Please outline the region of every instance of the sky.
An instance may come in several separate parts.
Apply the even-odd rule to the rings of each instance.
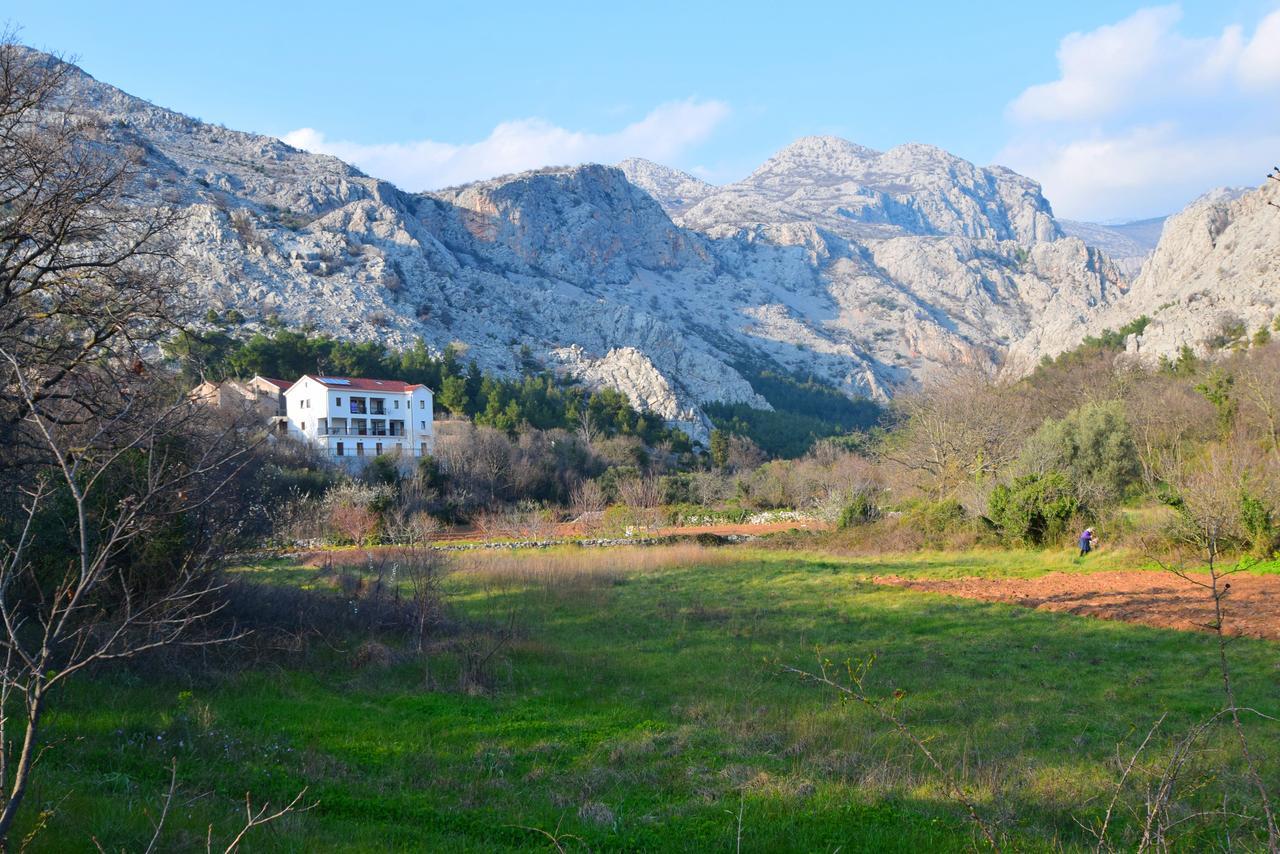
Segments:
[[[802,135],[832,134],[881,150],[909,141],[936,144],[978,164],[1002,164],[1039,180],[1059,217],[1124,222],[1173,212],[1212,187],[1257,185],[1280,158],[1280,0],[1225,0],[1164,5],[1084,0],[1072,3],[861,3],[598,3],[320,2],[116,3],[34,0],[0,0],[0,20],[20,28],[20,41],[68,56],[97,78],[159,105],[232,128],[278,136],[301,148],[335,154],[410,191],[427,190],[534,167],[646,157],[721,184],[741,179],[777,150]]]

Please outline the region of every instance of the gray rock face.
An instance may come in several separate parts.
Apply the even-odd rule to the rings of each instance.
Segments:
[[[1122,296],[1077,315],[1067,314],[1049,319],[1038,338],[1020,341],[1010,353],[1010,369],[1026,367],[1045,355],[1053,356],[1078,344],[1085,335],[1095,335],[1105,328],[1115,329],[1144,314],[1152,320],[1141,335],[1132,336],[1127,344],[1129,351],[1149,360],[1174,355],[1185,344],[1203,354],[1207,349],[1206,342],[1225,326],[1243,325],[1249,333],[1272,322],[1280,311],[1280,207],[1280,187],[1274,181],[1252,191],[1225,190],[1207,194],[1165,222],[1160,241],[1137,278]]]
[[[961,236],[975,239],[1014,240],[1027,244],[1063,236],[1037,183],[1001,167],[980,168],[938,148],[916,143],[899,146],[882,153],[833,137],[805,137],[781,150],[743,181],[721,188],[677,216],[684,226],[710,232],[765,223],[806,221],[849,239],[874,239],[908,234]]]
[[[700,405],[717,400],[768,407],[739,371],[746,365],[813,374],[849,392],[882,399],[957,360],[996,367],[1011,346],[1033,354],[1055,347],[1123,294],[1124,277],[1101,252],[1065,238],[1035,182],[998,167],[980,168],[931,146],[906,145],[881,153],[830,137],[805,138],[781,151],[742,182],[720,188],[646,161],[540,170],[425,194],[407,194],[331,157],[299,151],[274,139],[214,127],[146,103],[77,72],[64,96],[67,107],[97,120],[105,143],[137,151],[146,173],[140,192],[149,203],[179,206],[187,215],[176,236],[195,296],[212,308],[238,308],[254,327],[272,318],[338,335],[404,347],[420,336],[435,350],[457,341],[487,369],[513,373],[523,344],[548,364],[591,385],[615,385],[636,403],[703,437],[707,426]]]
[[[1104,251],[1128,278],[1136,277],[1158,243],[1160,234],[1167,216],[1115,225],[1066,220],[1059,221],[1061,227],[1068,236],[1077,237],[1089,245]]]
[[[648,193],[671,215],[677,215],[716,191],[716,187],[685,172],[641,158],[630,158],[617,164],[630,183]]]

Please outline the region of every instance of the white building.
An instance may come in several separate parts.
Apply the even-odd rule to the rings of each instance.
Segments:
[[[432,391],[424,385],[385,380],[304,375],[284,392],[288,436],[314,446],[333,457],[370,458],[387,452],[419,457],[431,453],[434,444]]]

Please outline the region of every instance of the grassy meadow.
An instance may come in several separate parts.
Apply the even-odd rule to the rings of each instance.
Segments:
[[[1083,565],[1066,552],[976,552],[849,558],[802,552],[692,546],[461,554],[442,583],[451,623],[420,654],[393,649],[390,658],[359,666],[362,639],[303,644],[276,657],[164,668],[159,679],[119,670],[73,684],[56,705],[25,831],[42,822],[31,850],[145,849],[176,758],[177,786],[161,850],[185,850],[232,837],[242,823],[244,795],[285,803],[304,786],[314,807],[252,832],[244,851],[425,850],[949,851],[975,848],[976,834],[935,773],[876,714],[781,669],[875,656],[867,689],[885,698],[902,691],[897,711],[958,776],[1013,850],[1092,849],[1085,825],[1098,822],[1129,755],[1161,714],[1168,715],[1132,774],[1114,821],[1131,832],[1142,792],[1180,735],[1222,705],[1212,637],[878,587],[872,575],[1018,575],[1122,567],[1125,556],[1103,554]],[[1186,811],[1238,795],[1238,751],[1217,731],[1187,773]],[[1243,638],[1230,644],[1243,705],[1280,710],[1276,646]],[[317,570],[275,561],[237,572],[262,584],[310,587],[331,596]],[[1248,722],[1269,782],[1280,778],[1280,724]],[[1188,847],[1225,847],[1231,820],[1186,822]]]

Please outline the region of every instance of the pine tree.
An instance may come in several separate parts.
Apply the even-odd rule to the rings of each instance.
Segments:
[[[440,396],[440,403],[452,414],[458,416],[466,415],[470,407],[470,403],[467,393],[467,385],[465,379],[459,376],[445,376]]]

